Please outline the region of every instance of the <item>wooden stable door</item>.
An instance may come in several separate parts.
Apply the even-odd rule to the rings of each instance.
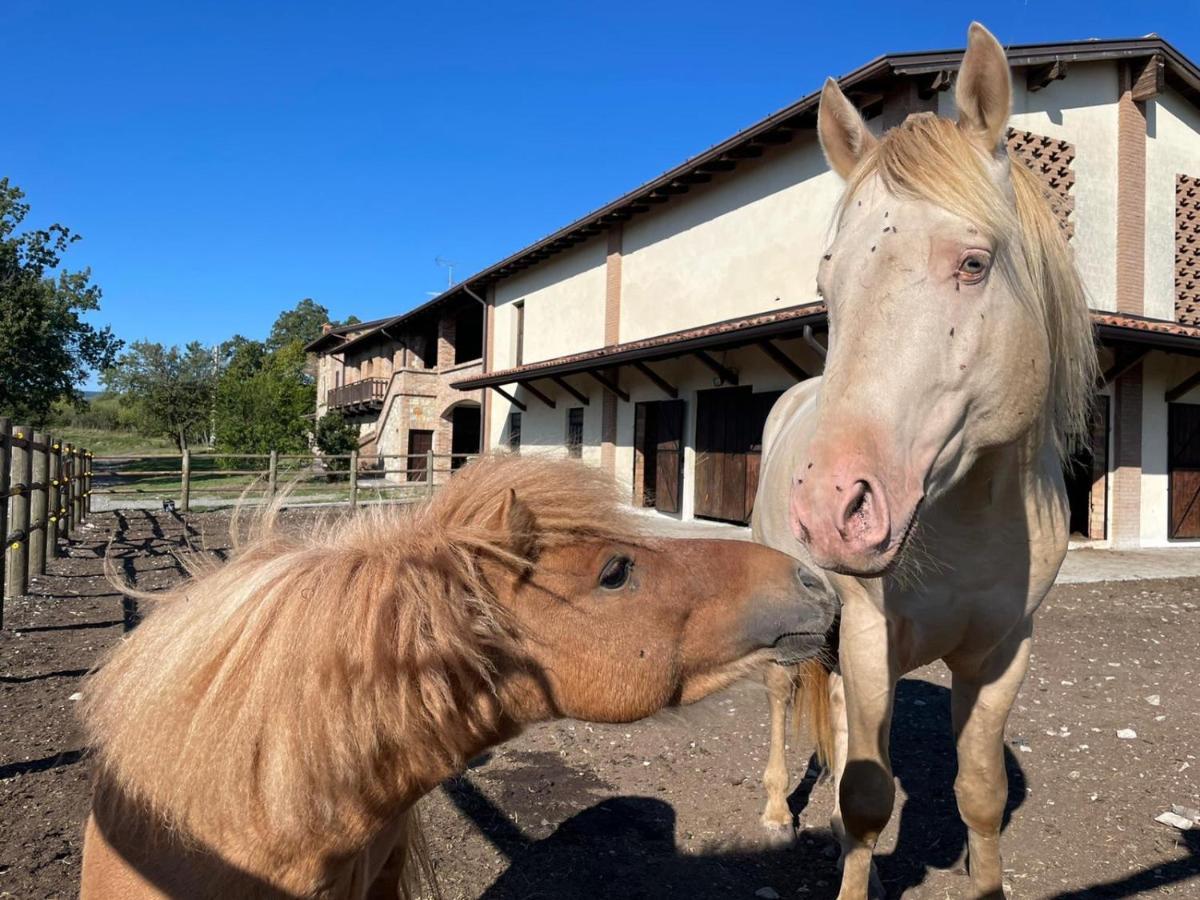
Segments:
[[[1169,405],[1168,430],[1169,515],[1169,538],[1174,539],[1200,539],[1200,405],[1174,403]]]
[[[755,393],[747,386],[700,391],[697,396],[695,515],[741,523],[749,522],[757,489],[763,427],[770,409],[782,392]]]
[[[678,513],[680,509],[683,461],[683,428],[685,405],[683,400],[640,402],[635,406],[635,484],[640,493],[640,504],[663,512]]]
[[[408,437],[407,481],[425,481],[427,478],[428,458],[427,454],[432,450],[433,442],[433,432],[429,430],[409,429]]]

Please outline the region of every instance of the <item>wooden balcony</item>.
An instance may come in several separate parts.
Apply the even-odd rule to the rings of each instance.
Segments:
[[[378,411],[382,408],[388,385],[388,378],[367,378],[339,387],[327,390],[327,408],[350,412]]]

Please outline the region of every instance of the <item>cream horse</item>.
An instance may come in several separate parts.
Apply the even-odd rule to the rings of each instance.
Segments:
[[[428,504],[411,512],[378,512],[291,533],[267,526],[231,560],[162,595],[151,614],[84,687],[84,720],[96,760],[96,789],[84,839],[82,898],[393,898],[413,891],[420,837],[412,814],[416,801],[486,748],[512,737],[526,724],[564,716],[611,722],[636,720],[669,705],[694,701],[774,658],[802,659],[820,651],[835,603],[809,571],[784,553],[742,542],[669,540],[640,535],[633,516],[618,503],[613,485],[596,471],[573,462],[487,457],[464,469]],[[714,595],[714,583],[734,585],[731,592]]]
[[[1006,720],[1027,670],[1034,613],[1056,577],[1067,548],[1068,516],[1062,469],[1064,456],[1084,427],[1098,365],[1085,294],[1058,225],[1032,172],[1010,161],[1003,144],[1011,100],[1010,74],[1004,51],[989,31],[974,23],[955,87],[959,121],[917,114],[877,140],[831,78],[822,91],[817,128],[829,166],[847,181],[834,238],[819,268],[818,286],[829,307],[830,341],[824,376],[795,386],[779,400],[768,419],[753,529],[757,540],[820,565],[842,600],[839,673],[832,676],[828,695],[833,711],[834,830],[842,843],[841,899],[861,898],[880,886],[873,876],[872,851],[893,810],[894,791],[888,745],[895,686],[902,674],[941,658],[952,672],[952,712],[959,766],[954,790],[967,830],[972,889],[981,897],[1003,897],[999,835],[1007,792],[1002,741]],[[766,822],[788,827],[780,709],[789,693],[782,670],[772,676],[778,749],[765,779],[772,796]]]

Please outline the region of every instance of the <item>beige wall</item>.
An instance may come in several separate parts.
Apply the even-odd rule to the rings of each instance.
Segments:
[[[516,310],[512,303],[523,299],[525,306],[524,341],[524,364],[604,345],[605,237],[600,236],[506,279],[498,284],[495,291],[494,344],[492,369],[504,369],[515,365],[516,335]]]
[[[744,162],[732,174],[717,177],[711,185],[694,187],[688,194],[629,221],[624,228],[620,325],[620,341],[624,342],[814,300],[816,268],[829,237],[833,208],[841,192],[841,181],[827,170],[816,139],[808,137],[768,152],[761,160]]]
[[[1169,89],[1147,106],[1146,225],[1145,264],[1146,277],[1145,315],[1174,320],[1175,287],[1174,283],[1175,181],[1177,173],[1200,177],[1200,112],[1173,90]]]
[[[1052,82],[1040,91],[1031,93],[1024,89],[1024,77],[1019,71],[1014,79],[1013,114],[1010,121],[1011,127],[1069,141],[1076,149],[1074,168],[1076,179],[1072,193],[1075,200],[1073,250],[1093,308],[1115,309],[1116,275],[1116,205],[1118,68],[1115,62],[1072,64],[1066,79]],[[939,94],[939,115],[957,117],[952,90]]]

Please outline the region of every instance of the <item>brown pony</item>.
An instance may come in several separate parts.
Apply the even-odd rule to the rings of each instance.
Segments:
[[[641,535],[602,474],[573,462],[492,456],[463,469],[431,502],[409,512],[382,510],[288,534],[266,521],[232,560],[166,593],[142,626],[87,681],[83,718],[97,762],[97,783],[85,837],[82,898],[207,897],[396,897],[413,891],[421,857],[413,806],[419,798],[486,748],[512,737],[526,724],[564,716],[608,722],[636,720],[669,705],[695,701],[770,659],[798,660],[819,652],[835,606],[812,573],[782,553],[743,542],[664,540]]]

